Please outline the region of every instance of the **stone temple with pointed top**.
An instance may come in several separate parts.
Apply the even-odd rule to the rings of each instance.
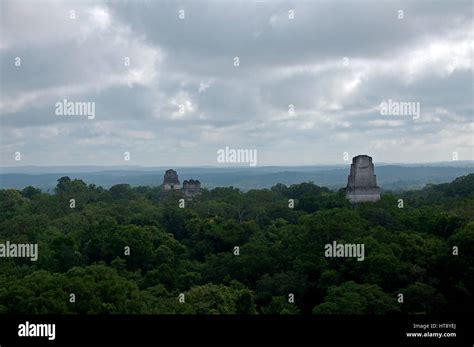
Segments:
[[[353,204],[364,202],[375,202],[380,200],[380,189],[377,185],[376,180],[376,176],[374,173],[374,166],[372,162],[372,157],[365,155],[359,155],[354,157],[350,168],[350,174],[348,177],[348,181],[346,189],[346,198]]]

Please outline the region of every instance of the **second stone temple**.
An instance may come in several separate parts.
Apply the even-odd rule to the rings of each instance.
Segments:
[[[372,157],[365,155],[359,155],[354,157],[350,168],[350,174],[348,177],[348,181],[346,189],[346,198],[353,204],[364,202],[375,202],[380,200],[380,189],[377,185],[376,180],[376,176],[374,173],[374,166],[372,162]]]

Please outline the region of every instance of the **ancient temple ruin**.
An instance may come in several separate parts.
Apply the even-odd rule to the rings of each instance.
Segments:
[[[179,181],[177,172],[174,170],[170,169],[165,172],[165,173],[163,181],[163,187],[164,191],[168,191],[179,190],[181,189],[180,181]]]
[[[174,170],[170,169],[165,172],[163,183],[163,192],[166,193],[174,191],[183,193],[186,198],[191,199],[198,195],[200,192],[201,184],[199,180],[185,180],[181,186],[177,172]]]
[[[354,157],[350,169],[350,174],[348,177],[348,181],[346,189],[346,197],[350,202],[354,204],[362,202],[375,202],[380,200],[380,189],[377,185],[376,180],[376,176],[374,173],[374,166],[372,162],[372,157],[365,155],[361,155]]]
[[[200,181],[191,179],[192,180],[185,180],[183,183],[183,190],[185,197],[190,198],[194,197],[200,193]]]

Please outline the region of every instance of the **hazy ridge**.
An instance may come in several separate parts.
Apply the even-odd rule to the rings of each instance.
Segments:
[[[349,165],[322,165],[320,166],[278,166],[256,167],[174,167],[178,172],[181,181],[192,178],[200,180],[204,188],[213,188],[219,186],[232,186],[244,190],[268,188],[278,183],[289,185],[298,183],[311,181],[318,185],[336,189],[345,187],[349,170]],[[30,185],[37,187],[45,191],[52,190],[56,185],[58,177],[66,176],[83,180],[89,184],[94,184],[108,188],[113,185],[121,183],[127,183],[133,186],[156,186],[161,184],[164,172],[168,167],[112,166],[114,167],[86,166],[69,166],[47,167],[23,166],[25,167],[9,167],[0,169],[0,188],[5,189],[11,188],[20,189]],[[451,181],[457,177],[474,172],[474,165],[472,161],[420,164],[379,164],[375,166],[378,185],[384,190],[392,190],[421,188],[427,184],[437,184]]]

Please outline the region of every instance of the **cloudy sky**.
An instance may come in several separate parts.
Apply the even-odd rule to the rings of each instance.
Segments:
[[[452,160],[455,151],[459,160],[473,160],[474,122],[473,109],[473,6],[471,1],[176,1],[49,2],[2,0],[0,32],[1,88],[0,108],[1,118],[1,166],[30,165],[217,165],[217,151],[228,146],[235,149],[257,149],[258,165],[343,164],[343,155],[369,154],[378,162],[427,162]],[[397,102],[418,102],[421,109],[419,120],[407,115],[381,115],[380,104],[390,99]],[[55,104],[65,99],[72,102],[95,102],[95,119],[80,115],[57,115]],[[15,161],[15,152],[21,152],[21,161]],[[130,161],[124,161],[124,152],[130,152]]]

